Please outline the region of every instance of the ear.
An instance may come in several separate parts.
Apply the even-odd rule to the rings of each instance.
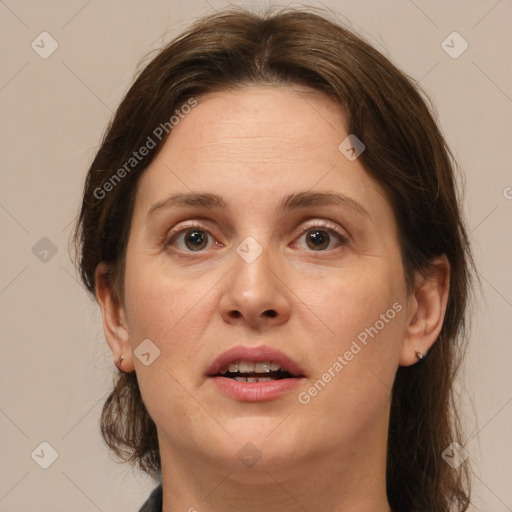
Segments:
[[[450,283],[450,265],[445,255],[444,255],[433,260],[431,268],[425,274],[415,273],[415,288],[409,297],[407,311],[407,326],[399,364],[403,366],[410,366],[418,361],[418,352],[425,356],[436,341],[441,331],[448,302]]]
[[[115,363],[118,368],[124,372],[130,372],[134,370],[133,356],[128,331],[126,325],[126,318],[123,306],[116,299],[113,293],[108,277],[108,268],[106,264],[102,262],[97,267],[95,273],[95,282],[96,298],[102,312],[104,333],[107,341],[112,351]],[[121,356],[124,356],[122,363],[118,363]]]

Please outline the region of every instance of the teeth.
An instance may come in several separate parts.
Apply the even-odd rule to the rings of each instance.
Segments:
[[[256,362],[244,361],[237,361],[232,363],[231,363],[225,368],[221,369],[220,374],[224,375],[228,372],[233,373],[239,373],[241,374],[254,373],[262,374],[279,371],[284,372],[286,371],[277,363],[269,361]]]
[[[230,363],[227,367],[221,369],[219,373],[224,376],[227,373],[237,373],[240,375],[233,378],[241,382],[260,382],[270,380],[276,380],[271,377],[242,377],[241,374],[248,373],[260,373],[262,374],[279,371],[283,373],[287,371],[278,363],[274,363],[273,361],[259,361],[255,363],[251,361],[235,361],[234,363]]]
[[[246,361],[240,361],[238,364],[238,371],[241,373],[253,373],[255,370],[255,363]]]
[[[271,371],[270,366],[270,362],[259,362],[255,364],[254,372],[259,373],[268,373]]]
[[[262,377],[260,378],[250,377],[236,376],[235,375],[234,380],[241,382],[264,382],[273,380],[275,380],[270,377]]]

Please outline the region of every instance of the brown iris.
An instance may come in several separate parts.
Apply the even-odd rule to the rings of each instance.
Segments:
[[[312,230],[307,233],[306,238],[306,242],[309,248],[316,250],[321,250],[326,248],[329,244],[330,240],[330,236],[328,232],[324,230],[318,229],[316,230]]]
[[[196,230],[190,230],[186,233],[185,238],[185,244],[189,250],[195,251],[203,249],[207,244],[207,236],[204,231],[195,229]]]

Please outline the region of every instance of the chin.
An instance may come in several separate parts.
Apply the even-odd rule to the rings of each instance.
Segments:
[[[226,429],[233,437],[225,436],[222,448],[226,451],[223,457],[224,461],[233,466],[233,470],[253,475],[259,471],[263,472],[284,470],[294,464],[298,460],[307,456],[307,452],[312,448],[309,444],[307,433],[303,431],[300,424],[290,422],[286,426],[286,415],[276,417],[237,418],[230,422],[226,422]]]

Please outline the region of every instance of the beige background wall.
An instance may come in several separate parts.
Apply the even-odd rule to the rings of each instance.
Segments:
[[[132,80],[139,59],[180,32],[192,20],[227,4],[220,0],[153,0],[144,2],[132,0],[56,0],[50,1],[0,0],[1,66],[0,74],[1,162],[0,215],[1,236],[0,299],[2,336],[0,365],[0,511],[8,512],[36,510],[40,512],[136,511],[154,485],[146,477],[112,461],[99,436],[98,418],[115,369],[101,329],[99,313],[77,281],[66,247],[87,169],[108,120]],[[472,317],[473,331],[463,395],[470,434],[466,447],[476,471],[473,509],[493,512],[512,511],[512,436],[512,401],[511,362],[512,272],[510,268],[512,241],[512,70],[512,1],[335,0],[324,3],[341,15],[411,76],[419,80],[438,108],[440,123],[466,175],[466,210],[482,285]],[[447,55],[440,43],[456,30],[470,46],[457,59]],[[43,446],[44,457],[30,456],[45,441],[57,451],[58,457],[47,470],[36,464],[50,461],[50,448]],[[54,43],[43,32],[48,32],[59,47],[44,60]],[[455,40],[450,51],[460,50],[462,41]],[[259,2],[240,2],[236,5],[264,5]]]

